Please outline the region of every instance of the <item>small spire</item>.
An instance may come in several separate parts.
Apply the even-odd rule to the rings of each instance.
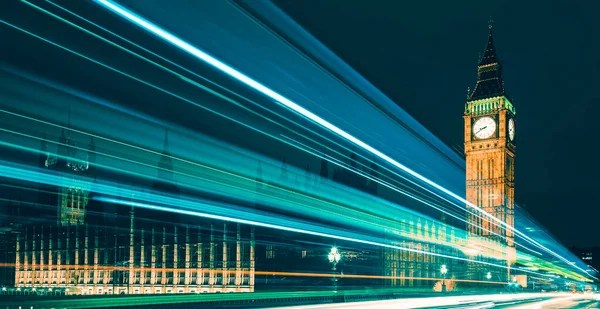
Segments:
[[[491,30],[493,26],[494,20],[493,21],[492,17],[491,15],[488,21],[488,28]],[[490,33],[491,35],[491,32]]]
[[[261,162],[259,159],[257,169],[255,183],[256,181],[256,188],[257,190],[262,188],[263,186],[264,181],[263,176],[263,171]]]
[[[325,149],[323,153],[323,158],[321,158],[321,162],[320,175],[322,178],[329,178],[328,162],[325,158],[327,155],[327,153]]]
[[[163,154],[169,154],[169,145],[168,134],[168,130],[165,126],[165,135],[163,145]]]
[[[479,66],[492,64],[497,63],[498,63],[495,46],[494,45],[492,27],[490,23],[489,27],[488,40],[483,55],[480,55],[479,64]]]
[[[281,167],[281,170],[280,179],[287,179],[287,163],[286,158],[284,155],[283,160]]]
[[[262,179],[263,171],[261,162],[259,159],[258,163],[257,172],[257,181],[263,182],[262,181],[264,180]]]
[[[69,104],[68,119],[68,137],[70,140],[71,126],[71,104]]]
[[[352,149],[352,152],[350,158],[350,164],[351,166],[356,168],[358,165],[358,157],[354,146]]]

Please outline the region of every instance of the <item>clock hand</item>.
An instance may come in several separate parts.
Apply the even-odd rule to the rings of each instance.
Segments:
[[[487,128],[487,126],[485,126],[483,127],[475,133],[475,135],[482,131],[483,130]]]

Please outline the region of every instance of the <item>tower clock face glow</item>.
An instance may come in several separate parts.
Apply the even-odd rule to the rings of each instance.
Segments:
[[[513,141],[515,136],[515,126],[514,121],[512,118],[509,120],[508,127],[508,133],[510,141]]]
[[[473,126],[473,133],[476,138],[481,139],[486,139],[490,137],[495,133],[496,129],[496,123],[493,118],[489,117],[483,117],[476,120]]]

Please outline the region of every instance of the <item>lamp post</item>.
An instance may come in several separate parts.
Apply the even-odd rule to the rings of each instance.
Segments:
[[[337,291],[337,285],[336,268],[337,264],[340,260],[341,259],[341,255],[339,251],[336,247],[333,247],[328,255],[328,259],[332,266],[333,277],[332,280],[334,291]]]
[[[442,283],[442,292],[445,293],[446,291],[446,283],[445,281],[446,275],[448,271],[447,267],[444,263],[442,266],[441,264],[440,272],[443,278]]]

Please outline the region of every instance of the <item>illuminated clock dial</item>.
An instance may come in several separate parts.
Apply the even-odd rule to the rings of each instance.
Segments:
[[[496,123],[493,118],[489,117],[483,117],[476,120],[473,126],[473,133],[477,139],[486,139],[490,137],[495,133],[496,129]]]
[[[508,133],[510,141],[513,141],[515,136],[515,126],[513,118],[509,119],[508,128]]]

